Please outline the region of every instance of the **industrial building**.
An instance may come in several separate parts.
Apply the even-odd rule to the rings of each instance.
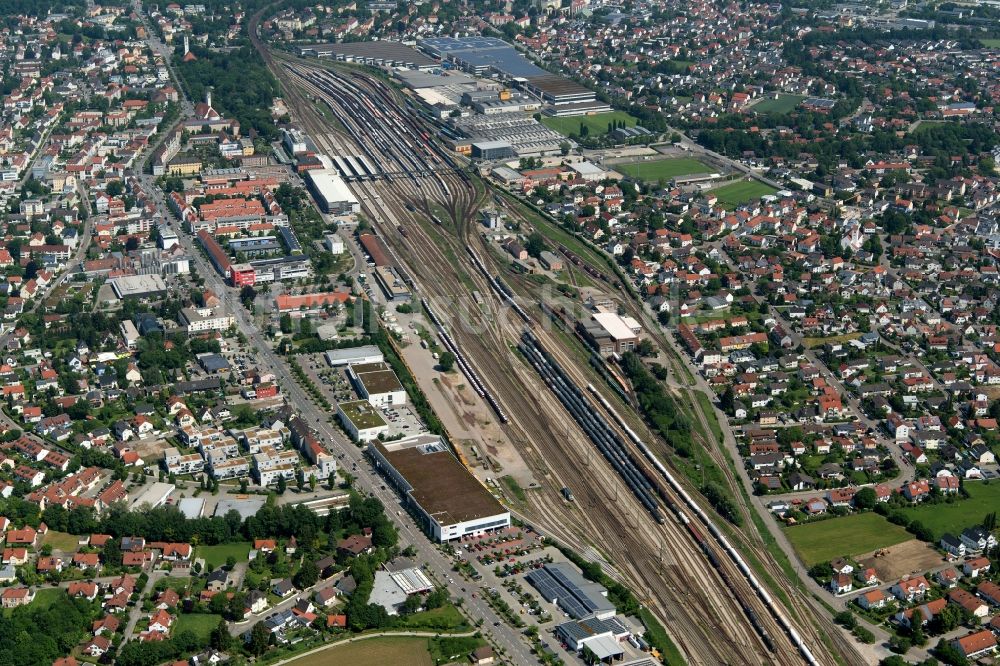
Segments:
[[[375,440],[367,450],[378,470],[386,475],[424,519],[426,528],[433,539],[443,542],[509,527],[511,523],[510,513],[469,472],[449,450],[439,436],[419,435],[407,439],[386,443]]]
[[[426,71],[436,68],[438,63],[410,46],[390,41],[374,41],[367,42],[315,44],[300,47],[300,55],[334,59],[346,62],[353,62],[383,67],[404,68]]]
[[[129,298],[154,298],[164,295],[167,291],[166,283],[161,276],[154,274],[118,277],[111,280],[111,285],[116,297],[122,300]]]
[[[585,619],[561,624],[556,627],[556,634],[569,649],[581,654],[587,663],[612,663],[620,660],[624,657],[625,651],[622,642],[631,636],[631,631],[617,619],[603,620],[593,617]]]
[[[371,260],[376,266],[385,266],[391,264],[386,246],[377,236],[369,233],[359,235],[358,239],[364,250]]]
[[[613,312],[597,312],[590,319],[578,322],[577,328],[594,349],[604,356],[609,356],[613,354],[620,354],[634,350],[638,345],[642,326],[633,317],[621,316]]]
[[[572,148],[575,144],[559,133],[538,122],[531,116],[515,114],[489,115],[479,115],[454,119],[452,123],[457,131],[470,139],[472,156],[484,159],[505,159],[512,156],[538,155],[542,153],[559,153],[561,145],[568,143]]]
[[[306,172],[306,180],[310,190],[322,210],[330,214],[347,214],[360,212],[360,203],[340,176],[337,169],[313,169]]]
[[[408,301],[411,297],[411,293],[409,288],[396,271],[395,267],[387,266],[377,266],[373,271],[377,284],[390,302],[403,302]]]
[[[598,583],[587,581],[570,563],[558,562],[548,564],[527,574],[526,580],[539,591],[541,597],[550,602],[558,605],[561,610],[575,620],[591,617],[606,619],[613,617],[616,612],[615,606],[607,599],[607,589]]]
[[[490,160],[499,160],[512,158],[516,156],[513,146],[507,141],[494,140],[490,141],[472,142],[472,157],[477,159]]]
[[[407,395],[398,378],[387,363],[378,363],[354,364],[348,366],[348,375],[359,395],[370,402],[374,406],[382,408],[398,405],[404,405],[407,401]]]
[[[489,37],[476,36],[459,38],[433,38],[421,40],[420,47],[434,56],[453,63],[465,71],[478,76],[500,76],[547,104],[546,113],[555,116],[577,116],[611,111],[611,106],[596,99],[595,92],[565,77],[551,73],[531,63],[510,44],[500,39]]]

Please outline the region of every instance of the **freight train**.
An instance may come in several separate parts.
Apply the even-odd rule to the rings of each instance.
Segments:
[[[700,506],[690,496],[685,489],[598,391],[593,385],[588,385],[588,389],[658,472],[688,508],[706,528],[711,536],[734,563],[778,624],[785,632],[807,663],[811,666],[820,665],[805,642],[739,553]],[[705,553],[711,564],[725,576],[718,560],[706,539],[688,517],[683,509],[671,501],[667,504],[682,523],[686,525],[694,540]],[[767,648],[774,651],[773,641],[756,612],[740,599],[741,607]]]
[[[658,523],[665,523],[665,518],[657,501],[655,484],[643,472],[621,438],[598,412],[575,383],[568,376],[559,364],[541,345],[539,341],[528,329],[522,333],[519,350],[539,374],[602,454],[615,470],[643,506]]]

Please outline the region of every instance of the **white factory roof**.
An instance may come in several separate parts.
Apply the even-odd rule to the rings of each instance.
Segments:
[[[310,179],[319,194],[329,202],[343,202],[358,203],[357,199],[335,169],[328,168],[319,170],[308,170],[305,175]]]
[[[620,316],[615,313],[609,312],[600,312],[593,315],[594,320],[604,328],[611,337],[617,340],[627,339],[637,337],[641,330],[641,326],[634,318],[626,316]]]

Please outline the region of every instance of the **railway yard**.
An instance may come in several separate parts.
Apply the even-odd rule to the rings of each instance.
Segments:
[[[432,141],[401,95],[379,77],[358,68],[326,65],[269,52],[266,56],[276,75],[289,83],[285,95],[298,123],[324,154],[361,156],[374,172],[349,183],[367,219],[386,246],[394,269],[406,280],[477,394],[489,405],[506,438],[539,480],[521,517],[549,535],[599,561],[612,576],[632,587],[665,627],[691,664],[831,663],[831,640],[849,663],[864,663],[836,629],[814,616],[812,607],[787,580],[781,584],[792,608],[781,608],[733,545],[751,548],[777,581],[784,578],[758,539],[739,532],[731,537],[723,532],[628,425],[635,417],[622,418],[593,384],[597,375],[569,351],[546,323],[537,286],[519,276],[502,275],[505,269],[479,234],[471,232],[479,210],[484,204],[499,205],[514,219],[522,217],[516,205],[499,196],[491,198],[487,186],[470,175]],[[561,249],[614,293],[624,289],[618,280]],[[472,291],[488,296],[490,317],[472,305]],[[340,124],[330,124],[316,109],[320,103]],[[576,502],[567,502],[559,490],[572,486]],[[654,340],[666,351],[671,345],[662,334]],[[642,318],[638,303],[626,307]]]

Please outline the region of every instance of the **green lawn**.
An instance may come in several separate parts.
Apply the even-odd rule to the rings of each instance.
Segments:
[[[734,208],[739,205],[752,200],[756,200],[765,195],[774,194],[777,190],[769,186],[754,180],[741,180],[710,191],[717,196],[720,204],[727,208]]]
[[[1000,38],[981,38],[980,40],[986,48],[996,49],[1000,49]]]
[[[31,603],[32,608],[43,609],[50,607],[58,597],[62,596],[66,592],[61,588],[47,588],[43,589],[39,589],[36,593],[35,600]]]
[[[192,613],[190,614],[181,614],[177,616],[174,632],[189,630],[193,632],[201,639],[207,640],[212,630],[217,627],[222,616],[215,614]]]
[[[469,626],[465,618],[454,604],[449,603],[441,607],[435,609],[423,611],[406,616],[400,619],[399,627],[415,630],[434,630],[446,632],[461,632],[469,630]]]
[[[949,532],[957,536],[963,529],[981,524],[986,514],[996,510],[1000,504],[1000,483],[994,482],[987,484],[980,481],[970,481],[963,484],[970,497],[964,500],[957,500],[953,503],[926,505],[903,509],[904,513],[913,520],[918,520],[931,530],[938,540],[944,532]]]
[[[389,664],[400,666],[430,666],[434,663],[428,650],[428,639],[413,637],[382,637],[334,646],[291,661],[294,666],[327,666],[331,664],[349,664],[353,666],[382,666]]]
[[[581,135],[581,125],[588,127],[589,136],[600,136],[608,133],[608,124],[614,122],[624,122],[626,126],[630,127],[637,124],[637,119],[622,111],[613,111],[605,113],[586,116],[564,117],[553,117],[542,114],[541,122],[547,127],[567,136],[571,134]]]
[[[670,158],[660,160],[614,165],[613,169],[623,174],[646,181],[657,181],[661,179],[668,179],[679,176],[714,172],[712,168],[696,159],[690,158]]]
[[[55,550],[60,550],[64,552],[75,553],[78,549],[78,537],[67,533],[50,530],[45,536],[42,543],[49,545]]]
[[[785,114],[790,112],[796,108],[806,96],[784,93],[780,93],[776,99],[772,99],[770,96],[765,98],[752,106],[752,110],[758,113],[767,114]]]
[[[195,553],[195,558],[204,558],[206,566],[211,566],[217,568],[225,565],[228,557],[232,556],[236,558],[237,562],[247,562],[251,545],[250,542],[236,542],[232,543],[210,546],[198,546]]]
[[[468,637],[435,637],[428,641],[430,653],[435,663],[445,664],[450,663],[463,663],[467,661],[471,652],[480,647],[486,645],[486,641],[475,636]]]
[[[837,557],[851,557],[901,543],[914,537],[901,527],[888,522],[884,517],[874,513],[866,513],[842,517],[786,528],[786,535],[807,567],[823,561],[828,561]]]

